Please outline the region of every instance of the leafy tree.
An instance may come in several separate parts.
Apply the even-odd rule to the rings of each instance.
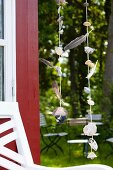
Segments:
[[[87,75],[87,67],[85,66],[85,62],[87,59],[84,50],[85,43],[84,43],[76,48],[71,50],[68,58],[63,58],[62,68],[64,75],[62,79],[62,96],[65,102],[69,103],[69,106],[66,106],[70,113],[74,113],[71,116],[85,115],[87,108],[87,100],[83,90],[86,85],[87,87],[87,79],[85,78]],[[91,80],[92,93],[92,97],[96,100],[95,103],[99,106],[100,103],[98,102],[100,98],[102,90],[103,75],[104,69],[104,65],[106,52],[106,48],[105,44],[107,40],[107,26],[108,24],[106,19],[105,10],[105,1],[102,0],[100,1],[95,0],[91,1],[89,0],[88,15],[89,15],[88,19],[92,24],[95,30],[91,32],[89,38],[90,46],[96,49],[94,53],[90,56],[92,61],[95,62],[98,60],[98,66],[96,74]],[[57,20],[58,16],[57,9],[58,7],[55,0],[48,0],[50,1],[43,0],[39,0],[39,57],[47,59],[55,65],[59,64],[58,63],[58,58],[54,51],[55,46],[58,46],[58,25]],[[86,33],[86,29],[83,25],[83,22],[85,22],[85,8],[82,0],[68,0],[68,4],[64,8],[62,14],[64,17],[64,33],[61,38],[63,45],[64,46],[74,39]],[[52,110],[58,103],[57,99],[55,99],[51,89],[52,81],[56,80],[60,81],[55,71],[49,68],[40,62],[40,83],[41,109],[43,108]],[[94,106],[94,112],[99,111],[99,107]],[[41,103],[45,103],[45,105]]]

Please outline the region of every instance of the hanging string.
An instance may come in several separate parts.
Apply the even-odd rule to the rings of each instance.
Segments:
[[[93,30],[89,31],[89,26],[91,25],[89,21],[88,20],[88,8],[89,2],[88,4],[87,0],[86,1],[84,4],[84,5],[86,9],[86,21],[82,24],[85,26],[86,26],[87,35],[86,40],[86,44],[85,51],[87,54],[87,62],[85,64],[87,63],[88,69],[88,74],[87,78],[88,82],[88,91],[89,89],[88,95],[88,99],[89,109],[88,113],[90,117],[90,122],[89,124],[85,126],[83,130],[85,135],[90,136],[92,137],[89,140],[89,144],[91,147],[91,151],[88,155],[87,158],[95,159],[93,158],[97,157],[93,151],[93,149],[96,151],[98,147],[97,143],[96,142],[93,137],[96,132],[97,128],[95,124],[93,124],[92,119],[92,105],[94,105],[94,102],[92,101],[91,90],[90,79],[93,74],[95,71],[95,70],[97,62],[96,63],[96,64],[92,63],[90,59],[90,54],[92,54],[94,50],[93,48],[89,47],[89,33]]]
[[[58,30],[58,45],[59,46],[55,47],[55,51],[58,56],[58,66],[55,66],[55,68],[57,68],[59,79],[59,87],[57,83],[58,82],[54,82],[52,87],[53,87],[55,94],[56,92],[57,97],[59,100],[59,104],[60,106],[56,108],[53,112],[54,117],[55,116],[57,123],[62,123],[66,120],[67,116],[68,113],[64,107],[62,107],[62,103],[63,104],[65,103],[63,102],[61,94],[62,94],[62,76],[61,63],[61,59],[63,52],[63,50],[61,42],[61,34],[63,34],[63,16],[60,15],[62,14],[61,11],[63,8],[63,7],[67,2],[64,0],[56,0],[56,1],[58,5],[58,17],[57,21],[59,26],[57,27],[59,27]]]
[[[87,32],[87,36],[86,41],[87,47],[89,47],[89,26],[88,22],[89,24],[88,19],[88,4],[87,0],[86,0],[85,4],[86,10],[86,24],[87,22],[86,26],[85,24]],[[89,105],[90,109],[89,107],[90,117],[91,123],[92,121],[92,113],[91,115],[92,111],[92,107],[93,106]],[[90,79],[88,79],[88,87],[90,90],[89,97],[91,100],[91,90],[90,83]],[[87,60],[89,60],[90,59],[89,54],[88,52],[87,54]],[[88,66],[88,75],[90,71],[90,69],[89,64]]]
[[[60,35],[61,24],[59,20],[59,29],[58,33],[59,41],[59,47],[61,47],[61,33]],[[60,82],[60,96],[62,93],[62,84],[61,75],[59,76]],[[58,17],[59,15],[58,19],[60,20],[61,14],[60,16],[61,11],[60,0],[59,1],[59,12]],[[59,55],[59,65],[61,71],[61,67],[60,60],[61,55]],[[62,106],[61,97],[60,99],[60,108]]]

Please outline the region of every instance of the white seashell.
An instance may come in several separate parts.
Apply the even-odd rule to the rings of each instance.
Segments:
[[[59,21],[59,30],[61,30],[63,25],[63,19],[60,23]]]
[[[62,74],[61,67],[57,66],[54,67],[58,74],[58,76],[60,76],[61,78]]]
[[[58,32],[61,34],[63,34],[64,30],[63,29]]]
[[[92,138],[90,138],[88,142],[91,148],[95,150],[96,152],[98,148],[97,142]]]
[[[95,71],[95,67],[93,68],[92,68],[86,78],[89,79],[91,78]]]
[[[88,87],[84,87],[84,92],[89,94],[90,92],[90,88]]]
[[[86,7],[90,6],[89,5],[89,3],[85,2],[84,5]]]
[[[60,16],[57,20],[57,22],[61,22],[63,20],[63,16]]]
[[[87,103],[92,106],[95,104],[93,100],[89,99],[88,101],[87,99]]]
[[[82,24],[87,27],[91,26],[91,23],[87,21]]]
[[[55,51],[57,55],[62,55],[63,52],[62,47],[55,47]]]
[[[87,65],[92,68],[95,66],[94,62],[93,64],[91,60],[88,60],[84,63]]]
[[[67,112],[63,107],[59,107],[55,109],[52,114],[55,116],[57,123],[62,123],[66,120],[68,112],[67,114]]]
[[[63,107],[57,107],[53,112],[52,114],[56,116],[58,115],[61,116],[67,116],[68,113],[67,112]]]
[[[59,6],[58,10],[58,14],[60,14],[61,6]]]
[[[87,124],[83,129],[84,134],[88,136],[92,136],[97,132],[97,128],[95,124],[96,123],[91,122],[89,124],[88,122],[88,126]]]
[[[98,60],[95,65],[91,70],[90,68],[90,71],[86,78],[89,79],[90,79],[93,74],[95,73],[96,67]]]
[[[86,53],[91,54],[95,51],[95,49],[90,47],[86,46],[84,49]]]
[[[60,0],[60,3],[66,3],[66,1],[64,0]]]
[[[97,157],[95,153],[94,152],[90,152],[87,157],[88,158],[93,159]]]
[[[68,3],[64,0],[56,0],[57,4],[60,5],[64,5]]]

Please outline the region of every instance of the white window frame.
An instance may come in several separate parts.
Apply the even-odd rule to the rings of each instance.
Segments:
[[[7,101],[16,101],[16,20],[15,22],[16,14],[15,9],[16,7],[15,0],[4,0],[4,39],[0,39],[0,46],[3,46],[4,48],[4,100]]]

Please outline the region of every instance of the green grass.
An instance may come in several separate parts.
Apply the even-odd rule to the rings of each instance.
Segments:
[[[63,149],[64,152],[62,153],[58,148],[57,151],[57,156],[52,149],[50,149],[47,151],[43,151],[41,154],[41,165],[43,165],[49,167],[66,167],[78,165],[87,164],[103,164],[108,165],[112,167],[113,167],[113,154],[108,157],[107,156],[109,153],[113,151],[109,144],[106,142],[104,142],[103,137],[100,135],[97,140],[98,145],[99,145],[98,151],[95,152],[97,156],[98,157],[93,160],[88,159],[84,156],[83,151],[83,144],[70,144],[70,147],[71,151],[69,154],[69,143],[68,145],[65,138],[60,140],[59,144]],[[45,146],[44,145],[41,140],[41,147]],[[88,150],[90,151],[90,146]]]

